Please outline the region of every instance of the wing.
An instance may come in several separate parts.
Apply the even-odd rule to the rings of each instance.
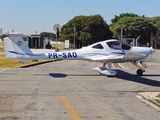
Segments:
[[[109,54],[98,54],[85,57],[87,59],[94,61],[104,61],[111,60],[120,59],[124,58],[124,54],[126,53],[123,52],[113,52]]]
[[[144,54],[140,54],[134,53],[127,53],[129,54],[125,54],[124,58],[127,59],[138,59],[148,57]]]
[[[111,60],[109,61],[115,60],[124,59],[128,59],[132,60],[130,59],[136,60],[141,59],[146,57],[147,56],[143,54],[131,53],[126,53],[126,54],[122,52],[120,53],[119,53],[115,52],[117,53],[112,53],[107,55],[105,54],[106,55],[100,54],[99,54],[92,56],[88,56],[85,58],[93,61],[99,61],[97,62],[102,61],[108,61]]]

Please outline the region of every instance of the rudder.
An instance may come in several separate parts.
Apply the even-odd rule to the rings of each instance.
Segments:
[[[8,33],[9,37],[4,38],[4,46],[6,57],[7,58],[18,58],[24,55],[31,55],[33,54],[25,42],[22,37],[23,34],[15,33],[11,33],[13,34],[9,34]]]

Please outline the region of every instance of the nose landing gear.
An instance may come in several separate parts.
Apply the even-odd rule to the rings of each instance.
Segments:
[[[140,61],[138,66],[138,63],[139,62],[134,61],[132,62],[131,63],[141,69],[138,69],[136,73],[138,74],[136,75],[142,76],[143,74],[144,71],[145,73],[145,70],[142,65],[142,60],[141,63]]]

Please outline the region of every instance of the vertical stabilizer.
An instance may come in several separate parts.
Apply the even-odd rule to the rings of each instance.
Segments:
[[[9,34],[8,33],[9,37],[4,38],[4,43],[5,53],[7,58],[19,58],[20,56],[27,55],[31,55],[33,54],[25,42],[22,37],[23,34],[17,33],[11,33],[13,34]]]

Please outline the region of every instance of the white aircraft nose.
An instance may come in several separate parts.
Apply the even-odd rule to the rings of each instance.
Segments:
[[[150,48],[150,54],[152,54],[156,52],[156,50],[151,47]]]

